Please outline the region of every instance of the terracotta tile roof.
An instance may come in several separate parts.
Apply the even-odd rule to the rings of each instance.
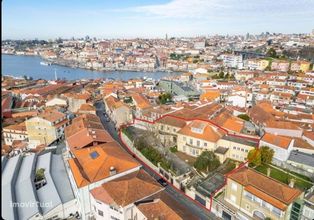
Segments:
[[[22,122],[18,124],[14,124],[4,127],[3,128],[3,129],[10,130],[25,132],[26,132],[26,127],[25,122]]]
[[[177,118],[170,116],[166,116],[157,121],[157,123],[159,123],[169,125],[174,127],[178,127],[181,128],[185,126],[186,125],[186,121],[182,119]]]
[[[243,186],[250,192],[255,195],[267,202],[280,209],[285,210],[294,200],[300,196],[302,192],[298,189],[292,188],[275,180],[248,168],[242,168],[227,177],[237,182]]]
[[[218,90],[214,91],[208,91],[205,93],[201,94],[200,99],[201,100],[212,101],[220,97],[220,91]]]
[[[286,121],[269,120],[266,123],[266,127],[274,128],[287,129],[301,130],[301,128],[297,126],[297,125],[292,122]]]
[[[141,109],[143,109],[151,107],[151,105],[149,101],[143,96],[142,95],[137,93],[134,93],[131,95],[134,101],[136,106]]]
[[[295,141],[294,144],[294,148],[300,148],[314,150],[314,146],[313,146],[309,143],[301,138],[298,138],[294,137]]]
[[[58,111],[54,110],[47,110],[43,112],[38,115],[38,117],[39,117],[43,119],[47,120],[51,122],[56,122],[54,121],[60,120],[66,116],[66,115]]]
[[[304,131],[304,134],[303,135],[308,138],[312,140],[314,140],[314,132],[312,131]]]
[[[100,120],[97,115],[91,114],[83,114],[77,117],[72,120],[72,124],[66,127],[65,130],[65,137],[68,138],[74,134],[85,128],[96,129],[104,130],[104,128]]]
[[[96,192],[92,190],[91,192],[94,198],[105,202],[108,204],[115,204],[124,207],[130,204],[154,194],[163,189],[158,183],[143,170],[140,170],[109,182],[105,183],[95,189],[102,193],[98,196]],[[101,199],[107,200],[105,201]]]
[[[109,109],[112,111],[115,109],[116,109],[122,106],[126,106],[123,102],[116,98],[112,96],[108,96],[104,101],[105,101]]]
[[[76,133],[66,139],[68,145],[71,150],[75,150],[93,145],[95,143],[97,144],[114,142],[113,138],[110,135],[107,131],[103,130],[86,128],[83,128]]]
[[[195,138],[204,140],[216,143],[225,133],[220,129],[216,127],[208,122],[197,120],[195,120],[188,124],[178,131],[178,133],[183,135],[190,136]],[[199,130],[201,132],[194,132],[196,131],[195,129]]]
[[[142,201],[152,200],[156,202],[160,200],[168,207],[172,210],[178,215],[179,215],[181,219],[195,220],[199,219],[197,217],[188,210],[187,210],[185,206],[183,206],[180,202],[176,200],[163,190],[149,197]],[[144,203],[140,203],[136,206],[138,206]],[[148,217],[150,216],[145,216]]]
[[[158,219],[169,220],[181,220],[182,218],[173,210],[168,206],[161,200],[160,199],[156,199],[154,202],[148,203],[144,203],[140,204],[137,206],[140,211],[144,214],[147,219],[148,220],[154,220]]]
[[[84,104],[82,104],[79,109],[79,111],[96,111],[96,109],[93,105],[86,103]]]
[[[64,95],[68,98],[77,99],[81,99],[86,100],[90,99],[91,95],[90,97],[90,94],[86,93],[81,94],[73,93],[68,93]]]
[[[101,186],[100,186],[98,187],[97,187],[91,190],[90,192],[94,198],[106,204],[113,204],[116,202],[113,199],[105,189]]]
[[[227,111],[223,111],[214,118],[211,120],[220,126],[228,130],[233,131],[239,133],[243,130],[244,126],[244,122],[243,120],[239,118],[234,116]]]
[[[126,171],[140,166],[140,164],[124,151],[121,148],[116,142],[112,142],[99,145],[72,151],[75,157],[68,161],[77,186],[79,188],[106,178],[110,176],[110,168],[113,167],[116,169],[117,174],[121,173]]]
[[[279,147],[284,149],[288,149],[288,148],[290,144],[293,139],[288,137],[277,135],[272,134],[268,133],[265,133],[261,140],[263,141]]]

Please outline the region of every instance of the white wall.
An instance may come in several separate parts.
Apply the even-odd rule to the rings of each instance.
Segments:
[[[292,151],[294,143],[294,140],[291,141],[287,149],[285,149],[261,140],[260,143],[260,147],[263,146],[267,146],[274,150],[274,154],[273,158],[275,159],[283,162],[287,160],[289,156],[291,151]]]

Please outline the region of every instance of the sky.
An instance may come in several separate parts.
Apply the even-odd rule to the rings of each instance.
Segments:
[[[66,38],[91,36],[99,38],[154,38],[165,37],[167,33],[169,37],[191,37],[221,34],[258,34],[263,32],[290,33],[310,33],[314,27],[314,0],[83,0],[2,0],[2,39],[54,39],[58,37]]]

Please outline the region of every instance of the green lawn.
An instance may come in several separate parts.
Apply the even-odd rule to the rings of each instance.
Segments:
[[[288,184],[289,184],[289,180],[294,177],[287,173],[277,169],[271,167],[271,172],[270,177],[271,177],[283,183]],[[302,179],[302,175],[296,175],[301,178],[297,178],[296,180],[295,185],[298,189],[305,190],[310,188],[314,185],[312,184],[307,182]],[[254,169],[266,175],[267,173],[267,168],[270,166],[266,165],[261,165],[257,167]]]

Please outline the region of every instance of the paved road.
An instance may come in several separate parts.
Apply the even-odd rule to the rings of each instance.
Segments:
[[[180,193],[170,185],[169,185],[165,187],[165,190],[169,196],[176,200],[179,203],[183,205],[194,215],[198,218],[202,220],[215,219],[217,219],[213,213],[211,213],[198,205],[197,205],[192,201],[188,198]],[[114,122],[107,122],[105,117],[103,113],[104,113],[105,109],[103,102],[96,102],[95,105],[96,109],[96,113],[101,120],[102,123],[105,128],[112,137],[122,146],[124,146],[120,139],[113,123]],[[157,175],[150,169],[144,164],[139,161],[142,165],[144,170],[157,180],[157,179],[161,178]],[[122,148],[129,153],[124,147]]]

